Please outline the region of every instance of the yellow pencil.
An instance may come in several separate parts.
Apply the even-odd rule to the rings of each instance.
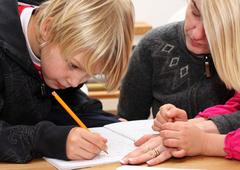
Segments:
[[[52,94],[55,98],[60,104],[75,121],[79,126],[85,129],[89,130],[87,127],[76,115],[68,106],[54,90],[52,93]]]
[[[75,121],[79,126],[83,128],[88,130],[89,131],[90,131],[87,127],[77,116],[68,106],[54,90],[52,93],[52,94],[55,98],[60,104]],[[105,150],[102,150],[107,154],[109,153]]]

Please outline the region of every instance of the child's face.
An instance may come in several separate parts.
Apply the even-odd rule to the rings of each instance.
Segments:
[[[208,42],[206,37],[205,32],[202,21],[201,13],[200,9],[201,1],[203,0],[189,0],[187,9],[186,14],[184,28],[185,37],[186,41],[186,45],[189,51],[190,51],[196,54],[207,54],[210,52]]]
[[[61,54],[60,51],[59,47],[55,45],[50,44],[46,46],[41,50],[41,58],[42,74],[47,85],[52,88],[55,89],[63,89],[71,87],[76,87],[80,84],[88,80],[91,77],[85,72],[83,65],[84,61],[83,63],[84,58],[83,53],[80,53],[74,56],[68,61],[65,60]]]

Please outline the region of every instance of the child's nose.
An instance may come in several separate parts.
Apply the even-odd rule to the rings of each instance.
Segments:
[[[74,77],[70,80],[69,84],[70,82],[71,87],[76,87],[82,83],[86,82],[90,77],[89,75],[84,75],[86,76],[82,76],[78,78],[79,77]]]
[[[77,87],[80,83],[78,81],[72,80],[70,83],[71,87]]]

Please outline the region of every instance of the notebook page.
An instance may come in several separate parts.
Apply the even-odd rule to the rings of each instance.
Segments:
[[[153,119],[149,119],[145,120],[140,120],[130,121],[115,123],[110,124],[103,126],[106,128],[125,137],[130,139],[130,140],[134,141],[138,139],[144,135],[147,134],[157,134],[157,132],[153,131],[152,128],[153,123]]]
[[[46,160],[57,168],[61,170],[67,170],[94,166],[104,164],[116,162],[120,160],[124,156],[131,151],[135,149],[135,147],[132,141],[102,127],[98,128],[90,128],[90,132],[95,132],[100,134],[108,140],[108,154],[102,152],[96,157],[92,160],[71,161],[57,160],[58,159],[45,158]]]

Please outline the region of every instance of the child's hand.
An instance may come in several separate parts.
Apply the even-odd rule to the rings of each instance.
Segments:
[[[168,122],[183,121],[187,121],[187,113],[183,110],[178,108],[171,104],[166,104],[162,106],[161,106],[158,113],[157,114],[155,120],[154,118],[154,123],[152,127],[154,131],[159,131],[161,130],[161,126],[165,123]]]
[[[191,123],[187,122],[177,122],[173,123],[166,123],[162,126],[162,130],[160,134],[163,139],[163,144],[168,147],[175,148],[178,150],[172,151],[172,155],[175,157],[193,156],[197,155],[204,154],[204,147],[206,144],[207,137],[206,133]]]
[[[106,139],[102,137],[98,134],[92,133],[88,131],[85,129],[78,127],[72,128],[68,135],[66,145],[66,154],[68,158],[68,159],[73,160],[92,159],[102,151],[107,149],[106,143],[107,141]]]

